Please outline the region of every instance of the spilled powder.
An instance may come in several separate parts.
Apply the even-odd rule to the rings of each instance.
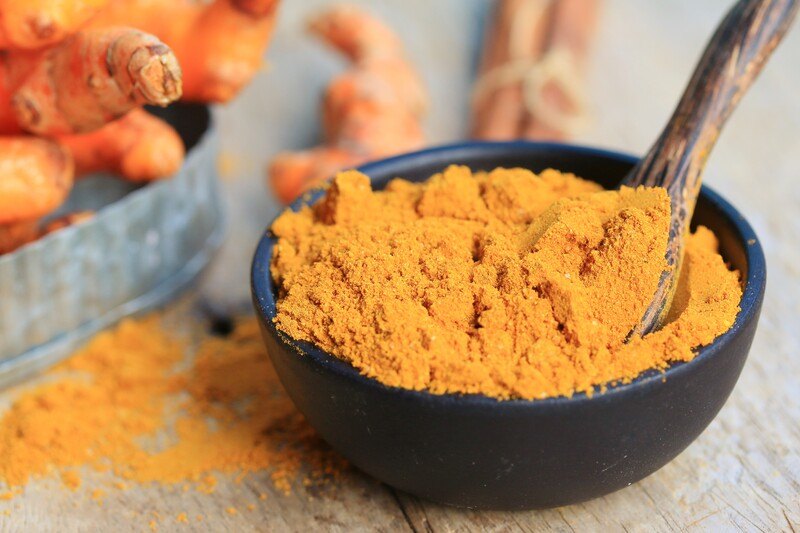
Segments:
[[[276,326],[294,338],[309,341],[350,362],[364,374],[392,386],[442,393],[480,393],[502,399],[566,396],[634,378],[648,369],[665,369],[671,362],[692,360],[696,347],[706,345],[733,325],[741,296],[739,273],[730,271],[717,251],[716,237],[702,226],[687,241],[685,259],[668,323],[658,332],[626,344],[626,336],[645,312],[663,270],[670,215],[669,199],[664,188],[645,188],[602,191],[597,184],[549,169],[538,175],[523,169],[501,169],[473,175],[467,167],[452,166],[419,185],[396,178],[381,192],[372,192],[367,176],[354,171],[339,173],[317,205],[281,215],[270,229],[279,238],[270,271],[279,288]]]
[[[343,466],[343,461],[319,440],[283,391],[266,354],[255,319],[241,320],[227,338],[206,338],[192,358],[186,346],[161,327],[158,315],[142,319],[125,321],[112,330],[100,334],[72,357],[48,374],[49,382],[20,393],[0,421],[0,486],[18,490],[35,477],[60,476],[64,485],[74,490],[81,486],[81,472],[87,468],[112,474],[116,479],[109,487],[123,490],[132,486],[131,482],[190,486],[201,492],[214,492],[218,475],[232,475],[238,482],[246,475],[259,472],[270,476],[277,488],[287,492],[301,471],[313,482],[326,480]],[[92,493],[98,501],[104,495]]]

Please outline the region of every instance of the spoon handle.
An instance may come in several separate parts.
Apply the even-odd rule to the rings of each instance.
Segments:
[[[695,193],[687,195],[692,199],[696,199],[703,167],[723,125],[752,83],[788,29],[799,6],[798,0],[739,0],[720,24],[705,50],[671,118],[658,139],[647,154],[623,181],[624,185],[662,186],[668,189],[673,200],[684,197],[681,191],[686,189]],[[693,205],[686,209],[691,213]]]
[[[669,241],[666,257],[668,268],[663,275],[653,302],[632,334],[642,335],[652,330],[666,311],[671,299],[673,280],[682,258],[683,237],[688,228],[700,187],[703,168],[725,122],[750,86],[788,29],[798,9],[799,0],[739,0],[720,24],[707,46],[672,116],[656,142],[645,156],[620,184],[630,186],[660,186],[666,188],[671,199],[672,213]]]

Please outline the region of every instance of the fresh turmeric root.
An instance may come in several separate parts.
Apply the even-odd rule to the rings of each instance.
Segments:
[[[91,131],[143,104],[164,106],[178,99],[181,94],[181,70],[174,55],[169,48],[155,37],[134,29],[120,27],[81,31],[52,48],[39,52],[14,51],[4,53],[0,66],[0,133],[14,133],[21,129],[45,136],[86,132]]]
[[[79,223],[94,217],[94,211],[86,211],[79,211],[66,214],[53,219],[38,228],[38,234],[37,238]]]
[[[308,189],[310,184],[319,183],[332,176],[339,170],[355,166],[362,162],[362,158],[345,150],[323,146],[304,151],[286,152],[279,154],[271,161],[269,169],[269,181],[272,192],[284,205],[290,203]]]
[[[306,151],[281,153],[273,160],[268,170],[271,189],[280,201],[288,203],[308,189],[328,178],[343,168],[355,166],[366,161],[419,148],[425,143],[420,121],[427,106],[427,95],[418,75],[406,57],[400,40],[387,26],[360,10],[347,6],[338,6],[310,20],[309,29],[352,62],[353,67],[333,80],[325,92],[322,108],[325,145]]]
[[[419,115],[400,103],[390,82],[371,71],[356,69],[338,76],[329,86],[323,98],[323,126],[326,142],[331,145],[368,158],[380,157],[410,150],[420,147],[424,141]]]
[[[31,221],[50,213],[63,203],[71,189],[73,181],[73,164],[72,159],[67,150],[54,141],[29,137],[14,137],[12,138],[0,138],[0,225]]]
[[[92,27],[103,27],[123,24],[132,26],[156,35],[173,49],[183,70],[184,100],[200,102],[226,102],[233,98],[251,79],[261,66],[263,53],[272,31],[278,0],[218,0],[208,3],[191,0],[111,0],[108,6],[91,20]]]
[[[81,27],[109,1],[106,0],[0,0],[0,49],[35,49],[54,44],[76,31]]]
[[[24,245],[34,241],[40,236],[38,221],[34,220],[4,224],[0,224],[0,255],[9,253]]]
[[[173,175],[181,168],[185,152],[183,142],[175,130],[167,123],[141,109],[134,109],[122,117],[88,134],[63,136],[58,139],[72,155],[75,162],[76,175],[81,176],[89,173],[103,171],[117,174],[125,179],[135,182],[148,182]]]
[[[43,223],[37,219],[7,224],[0,224],[0,255],[12,252],[21,247],[27,244],[35,241],[44,236],[59,230],[79,223],[90,218],[95,214],[91,211],[80,211],[63,215]]]
[[[232,5],[240,11],[254,17],[259,17],[274,16],[279,0],[233,0]]]
[[[397,35],[384,23],[356,7],[347,5],[338,5],[311,19],[308,25],[309,31],[351,61],[356,70],[369,74],[390,88],[384,91],[384,98],[394,99],[415,116],[424,114],[428,104],[428,96],[418,74],[406,57],[402,43]]]

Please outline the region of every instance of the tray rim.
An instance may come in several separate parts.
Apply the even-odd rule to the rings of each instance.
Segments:
[[[224,202],[220,201],[217,205],[216,222],[213,229],[191,257],[177,270],[155,284],[148,290],[129,299],[82,323],[73,329],[59,333],[41,343],[29,346],[22,352],[0,360],[0,390],[10,387],[58,363],[69,355],[90,337],[129,316],[137,315],[166,303],[187,289],[209,264],[223,242],[228,223]],[[0,266],[19,260],[23,256],[46,246],[67,232],[75,232],[87,224],[101,225],[126,209],[129,204],[146,200],[146,195],[156,194],[158,190],[169,187],[171,180],[176,179],[183,173],[192,171],[192,167],[203,165],[203,159],[208,157],[208,152],[217,153],[219,145],[219,134],[214,114],[208,109],[209,117],[208,126],[196,143],[188,152],[182,167],[173,177],[145,185],[130,192],[120,199],[99,208],[92,218],[79,224],[65,228],[30,243],[11,253],[0,256]],[[218,182],[219,178],[214,171],[212,179]]]

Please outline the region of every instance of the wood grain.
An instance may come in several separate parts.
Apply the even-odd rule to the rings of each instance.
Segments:
[[[705,49],[669,122],[650,150],[625,178],[621,185],[630,186],[664,187],[669,194],[672,208],[669,239],[666,254],[666,268],[662,274],[652,302],[631,334],[641,336],[657,328],[668,312],[674,291],[674,282],[682,261],[684,236],[688,230],[701,184],[704,167],[726,121],[758,75],[792,23],[800,5],[796,0],[739,0],[721,22]]]
[[[222,479],[215,496],[145,487],[117,493],[108,489],[102,505],[83,493],[65,492],[58,482],[39,482],[11,501],[0,501],[0,532],[50,531],[150,531],[148,513],[159,512],[158,531],[563,531],[800,531],[800,332],[796,325],[800,310],[800,189],[797,185],[800,150],[800,108],[797,91],[800,81],[800,33],[794,29],[726,127],[703,178],[743,211],[758,232],[767,255],[769,279],[763,314],[748,363],[731,398],[707,431],[679,457],[650,477],[626,489],[592,502],[553,510],[512,513],[477,512],[452,509],[399,494],[357,472],[347,472],[337,483],[313,490],[297,484],[289,497],[275,490],[264,476],[249,478],[240,485]],[[215,302],[221,312],[249,309],[247,271],[253,245],[277,206],[268,199],[262,176],[265,159],[275,152],[313,143],[317,96],[328,77],[342,67],[330,56],[301,37],[303,17],[326,1],[285,2],[269,58],[270,67],[239,100],[219,113],[225,153],[236,162],[224,181],[231,222],[228,241],[219,259],[194,292]],[[606,0],[589,79],[593,125],[580,142],[642,154],[657,136],[688,77],[697,54],[730,4],[729,0],[650,2]],[[464,136],[469,84],[478,53],[477,33],[489,3],[484,0],[357,0],[392,21],[409,40],[409,49],[431,89],[433,104],[427,135],[437,143]],[[168,311],[177,325],[205,327],[189,304],[171,305]],[[187,512],[189,525],[175,521],[180,512]],[[229,516],[226,507],[235,506],[239,512]],[[260,491],[267,492],[267,500],[257,499]],[[302,59],[310,68],[296,68]]]

